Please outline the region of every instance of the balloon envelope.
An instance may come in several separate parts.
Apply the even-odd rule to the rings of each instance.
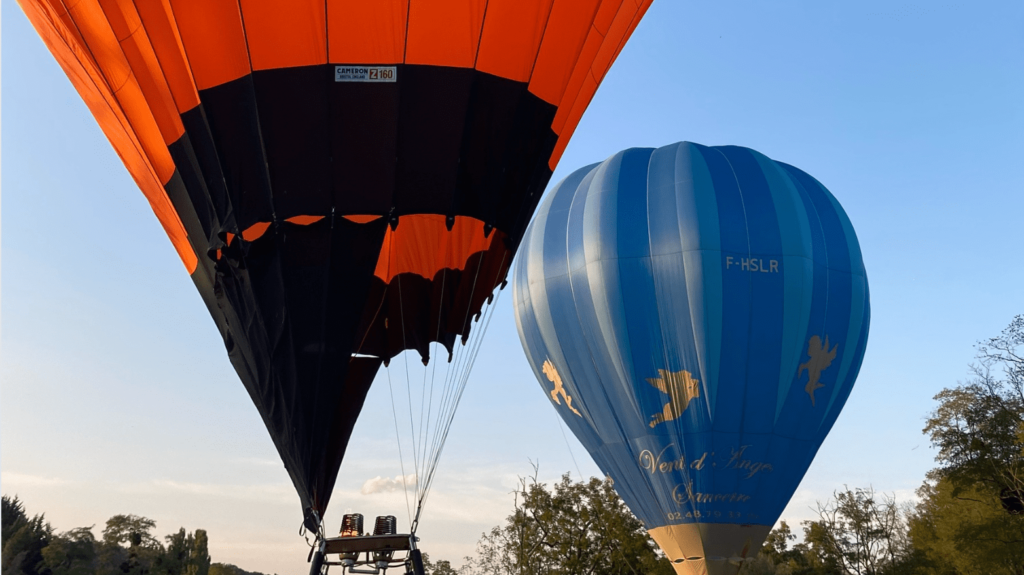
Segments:
[[[752,558],[791,497],[850,393],[864,354],[869,324],[868,288],[858,243],[846,214],[829,191],[805,172],[742,147],[707,147],[685,142],[654,149],[630,149],[570,174],[547,195],[525,235],[513,279],[515,312],[521,341],[537,377],[554,406],[681,573],[735,573],[745,559]]]
[[[428,360],[431,341],[451,347],[468,336],[473,318],[504,279],[526,225],[560,155],[601,80],[648,7],[650,0],[151,0],[19,0],[24,11],[89,108],[149,202],[190,273],[222,335],[233,364],[263,418],[297,490],[310,528],[323,517],[355,420],[379,365],[407,348]]]

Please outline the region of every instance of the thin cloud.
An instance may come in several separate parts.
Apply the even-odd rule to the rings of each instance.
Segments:
[[[403,476],[399,474],[393,478],[377,476],[364,482],[360,490],[363,495],[367,495],[379,493],[394,492],[402,489],[411,490],[415,489],[418,476],[414,473]]]
[[[193,496],[206,496],[221,499],[226,499],[256,501],[267,501],[292,502],[295,497],[294,491],[290,485],[284,483],[276,484],[242,485],[182,482],[171,480],[159,479],[144,483],[128,486],[127,491],[160,494],[187,494]]]
[[[235,462],[233,463],[248,465],[270,467],[277,467],[283,465],[280,459],[249,457],[244,458],[237,458],[231,461]]]
[[[26,487],[47,486],[64,485],[72,483],[68,480],[60,478],[39,476],[27,474],[4,472],[0,472],[0,482],[6,487]]]

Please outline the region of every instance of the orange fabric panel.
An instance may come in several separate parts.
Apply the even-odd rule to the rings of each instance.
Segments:
[[[599,7],[598,11],[593,20],[593,28],[599,32],[603,36],[607,36],[610,27],[617,13],[621,10],[624,0],[602,0],[601,6]]]
[[[83,0],[68,8],[69,12],[86,43],[86,47],[93,55],[103,74],[108,89],[112,92],[161,182],[167,182],[174,172],[175,167],[152,111],[106,16],[97,0]]]
[[[634,0],[625,0],[610,26],[604,42],[599,50],[591,67],[595,79],[599,82],[604,78],[625,38],[626,32],[631,29],[637,7]]]
[[[322,64],[327,63],[325,6],[324,0],[289,0],[285,2],[278,0],[239,0],[252,69],[259,70]]]
[[[529,81],[552,6],[553,0],[538,0],[527,2],[520,0],[490,0],[487,7],[476,65],[477,69],[497,76],[521,82]]]
[[[557,106],[561,100],[589,33],[593,19],[598,9],[600,0],[557,0],[553,6],[530,80],[529,91],[547,102]]]
[[[45,0],[51,11],[51,13],[56,15],[55,19],[59,18],[63,24],[66,31],[74,37],[69,41],[78,46],[84,46],[85,42],[77,28],[62,0]],[[95,68],[96,63],[91,54],[88,54],[88,59]]]
[[[408,0],[378,0],[368,1],[328,0],[327,6],[329,58],[331,63],[366,64],[391,64],[402,63],[404,57]]]
[[[200,90],[217,86],[244,76],[250,73],[249,57],[237,0],[170,0],[173,12],[188,61],[192,70],[196,87]]]
[[[40,0],[19,0],[23,10],[98,122],[101,128],[150,204],[153,210],[190,274],[196,270],[198,260],[192,249],[181,221],[167,197],[161,181],[132,130],[128,120],[114,96],[106,80],[83,42],[85,37],[67,25],[70,18]]]
[[[415,273],[427,279],[433,279],[436,273],[442,269],[464,269],[468,258],[474,253],[487,250],[499,234],[493,233],[488,237],[484,236],[484,223],[474,218],[457,215],[451,231],[447,229],[444,215],[429,214],[401,215],[396,230],[387,229],[375,272],[376,276],[387,282],[402,273]]]
[[[115,95],[156,173],[161,183],[165,183],[170,180],[176,169],[168,148],[161,133],[149,104],[136,78],[132,76],[129,80]],[[179,134],[184,132],[182,127]]]
[[[100,5],[104,12],[141,89],[161,133],[165,144],[170,144],[178,140],[185,131],[169,88],[163,76],[163,72],[158,61],[134,4],[131,0],[100,0]]]
[[[259,238],[268,230],[272,222],[257,222],[243,231],[241,235],[244,240],[251,242]]]
[[[550,169],[554,170],[577,125],[590,102],[599,84],[588,72],[583,82],[579,94],[571,108],[565,107],[570,110],[566,117],[564,128],[560,134],[548,163]]]
[[[193,80],[191,69],[187,60],[175,20],[168,0],[145,1],[137,4],[138,11],[176,105],[179,115],[199,105],[198,92]]]
[[[410,0],[405,62],[411,64],[421,64],[470,68],[474,67],[487,0]]]
[[[604,38],[592,27],[567,85],[552,123],[552,128],[555,133],[561,135],[565,126],[575,101],[584,83],[590,76],[590,65],[599,50]],[[570,125],[570,133],[575,123]]]
[[[325,216],[305,215],[298,215],[286,219],[287,222],[298,225],[310,225],[324,219]]]
[[[548,166],[554,167],[564,148],[607,71],[650,4],[650,1],[626,0],[603,4],[598,13],[562,98],[552,126],[553,131],[559,135],[559,140]],[[607,33],[601,33],[601,26],[607,26]]]
[[[628,40],[629,39],[650,6],[654,0],[640,0],[638,4],[638,8],[634,15],[632,21],[621,40],[613,56],[612,61],[616,59]]]
[[[355,223],[367,223],[381,218],[383,216],[377,215],[346,215],[342,217]]]
[[[103,75],[110,90],[115,93],[127,83],[132,73],[130,66],[104,13],[96,0],[83,0],[66,5],[72,26],[77,29],[83,43],[82,47],[92,55],[92,59]]]

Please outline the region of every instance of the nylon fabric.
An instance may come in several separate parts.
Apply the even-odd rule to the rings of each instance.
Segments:
[[[558,411],[635,514],[653,534],[687,533],[687,548],[702,550],[677,562],[679,573],[732,573],[757,550],[792,495],[850,393],[865,352],[869,311],[867,281],[852,226],[839,204],[824,186],[803,172],[740,146],[708,147],[684,142],[656,149],[629,149],[571,174],[545,197],[523,239],[522,251],[513,271],[513,295],[519,335],[538,380]]]
[[[362,397],[378,368],[405,350],[416,350],[427,363],[434,342],[460,367],[447,371],[462,386],[479,344],[477,323],[506,276],[513,257],[560,154],[607,69],[648,6],[631,0],[434,0],[357,2],[346,0],[155,0],[138,4],[128,0],[19,0],[28,17],[85,101],[147,199],[186,266],[222,336],[229,358],[262,416],[298,492],[308,529],[324,514]],[[439,444],[422,452],[440,454]],[[472,349],[457,355],[458,343]]]

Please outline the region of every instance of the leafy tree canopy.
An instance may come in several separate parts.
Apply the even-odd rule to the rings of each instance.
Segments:
[[[909,534],[915,547],[926,557],[930,558],[929,564],[934,570],[930,572],[942,575],[949,573],[988,575],[1024,575],[1024,517],[1005,512],[998,497],[981,483],[974,487],[955,487],[951,480],[943,478],[935,484],[925,484],[918,492],[921,499],[909,524]]]
[[[17,496],[10,498],[3,496],[0,505],[0,524],[2,524],[2,551],[0,551],[0,565],[2,565],[2,575],[35,575],[45,568],[42,552],[49,543],[53,535],[53,530],[42,514],[29,518]]]
[[[1024,316],[1017,316],[1000,335],[978,345],[977,364],[972,367],[972,379],[953,388],[943,389],[935,398],[940,404],[928,419],[924,431],[938,450],[936,459],[940,466],[928,475],[932,481],[947,479],[954,492],[987,489],[996,493],[1007,513],[1024,514]]]
[[[515,493],[514,510],[505,523],[484,534],[478,545],[478,555],[467,567],[468,572],[483,575],[536,575],[556,573],[562,575],[672,575],[674,571],[666,558],[660,554],[642,526],[617,495],[609,481],[592,478],[588,481],[575,482],[566,474],[550,488],[533,477],[522,480]]]
[[[3,575],[210,575],[211,569],[207,533],[202,528],[190,533],[183,528],[166,537],[166,548],[151,534],[155,526],[154,520],[135,515],[116,515],[107,521],[101,539],[97,540],[91,527],[80,527],[57,535],[41,515],[29,518],[21,501],[16,497],[2,496]],[[221,564],[219,575],[252,575],[233,566]]]

